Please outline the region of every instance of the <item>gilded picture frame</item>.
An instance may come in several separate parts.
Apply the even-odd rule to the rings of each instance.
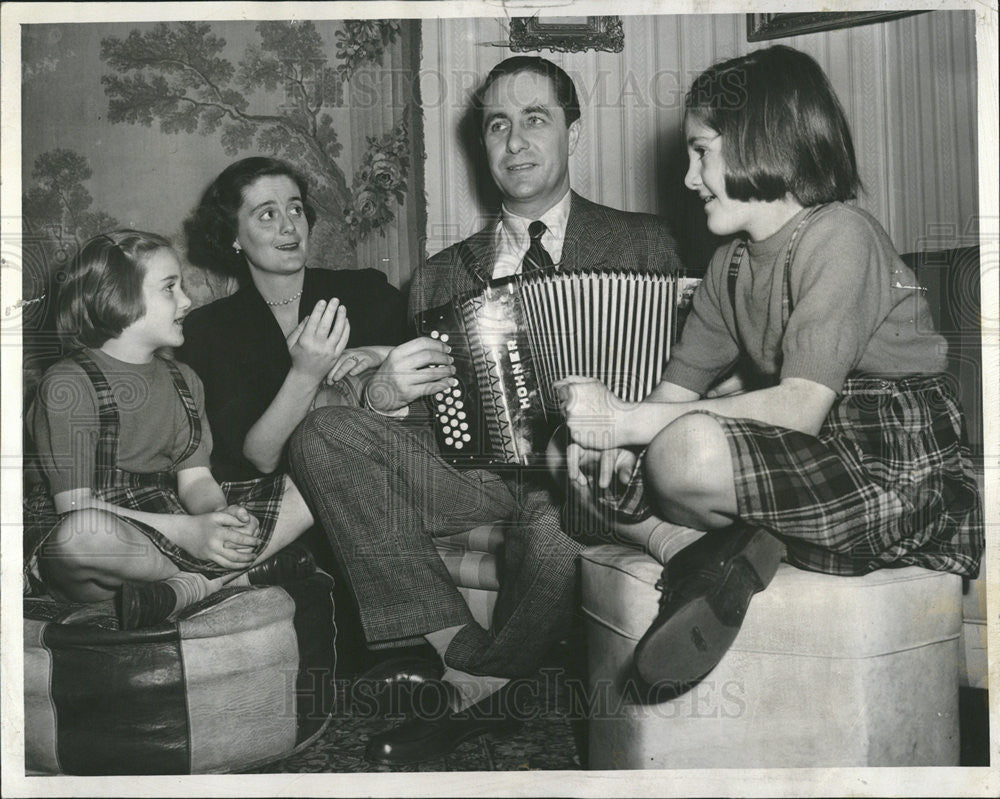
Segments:
[[[624,44],[624,35],[620,16],[586,16],[586,23],[569,21],[580,18],[543,18],[533,17],[514,17],[510,21],[509,48],[515,52],[539,51],[544,49],[561,52],[579,52],[591,50],[622,52]]]

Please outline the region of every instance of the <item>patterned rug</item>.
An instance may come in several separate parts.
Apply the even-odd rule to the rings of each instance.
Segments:
[[[586,767],[586,711],[580,706],[584,683],[576,667],[563,664],[548,665],[517,689],[520,725],[508,731],[491,733],[463,743],[449,756],[414,765],[393,767],[369,763],[364,758],[365,747],[370,736],[401,723],[403,716],[376,717],[364,701],[352,701],[349,679],[338,681],[336,710],[326,729],[301,751],[251,772],[263,774],[292,773],[320,773],[480,771],[579,770]]]

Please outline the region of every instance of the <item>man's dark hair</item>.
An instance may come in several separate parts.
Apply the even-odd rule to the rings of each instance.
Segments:
[[[513,56],[499,63],[491,70],[473,97],[473,113],[477,131],[482,135],[483,127],[483,99],[490,86],[502,77],[523,72],[531,72],[548,78],[554,88],[558,104],[562,107],[567,127],[581,117],[578,97],[573,81],[565,71],[549,60],[535,56]]]

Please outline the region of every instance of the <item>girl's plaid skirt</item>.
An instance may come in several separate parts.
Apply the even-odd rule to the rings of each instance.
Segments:
[[[155,513],[186,514],[173,487],[173,476],[168,474],[135,474],[116,470],[115,484],[94,490],[95,494],[106,502],[133,510]],[[45,541],[68,514],[57,514],[45,484],[35,484],[24,499],[24,552],[25,592],[37,593],[43,590],[38,569],[38,558]],[[255,556],[264,550],[272,537],[281,506],[285,482],[283,473],[246,481],[220,483],[228,504],[240,504],[259,521],[259,541],[255,548]],[[211,561],[200,559],[175,544],[154,528],[136,520],[114,514],[122,522],[138,530],[183,571],[198,572],[215,578],[232,570]]]
[[[756,421],[711,415],[726,432],[732,457],[739,518],[774,533],[786,543],[788,561],[801,568],[833,574],[856,575],[884,567],[916,566],[976,577],[985,543],[981,501],[969,452],[964,417],[944,375],[919,375],[893,380],[868,375],[849,378],[817,437]],[[599,502],[613,505],[621,520],[634,521],[650,514],[643,492],[641,459],[626,490],[618,498],[600,497]]]

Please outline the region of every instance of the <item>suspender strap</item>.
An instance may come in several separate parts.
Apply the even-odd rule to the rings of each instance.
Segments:
[[[747,249],[747,245],[745,241],[739,241],[733,252],[728,269],[727,281],[730,304],[735,320],[736,308],[736,288],[738,275]]]
[[[786,328],[792,309],[790,278],[790,269],[799,240],[800,235],[808,221],[824,206],[819,205],[810,207],[798,224],[793,232],[787,251],[783,271],[782,316],[782,330]]]
[[[782,277],[782,330],[786,326],[792,310],[790,279],[790,267],[799,241],[800,235],[808,221],[824,206],[811,206],[799,222],[792,234],[786,253]],[[736,315],[736,294],[738,274],[742,265],[747,248],[746,241],[740,241],[735,248],[728,268],[727,283],[730,304],[735,321]]]
[[[186,446],[182,453],[174,460],[172,466],[175,466],[187,458],[194,454],[201,442],[202,434],[200,417],[191,392],[179,368],[173,360],[167,359],[162,359],[168,368],[175,388],[183,403],[189,423],[189,438]]]
[[[82,368],[94,387],[98,402],[99,425],[98,438],[95,455],[95,474],[100,482],[102,473],[106,473],[115,469],[117,464],[117,444],[120,424],[117,405],[107,379],[94,360],[84,350],[78,350],[72,353],[72,358]]]
[[[103,472],[109,472],[117,469],[117,446],[120,430],[120,419],[116,401],[106,377],[97,364],[85,351],[79,350],[71,354],[73,358],[82,368],[94,387],[98,402],[99,424],[98,440],[95,457],[95,472],[99,475]],[[175,388],[184,406],[188,420],[189,438],[184,450],[173,462],[173,467],[193,454],[200,444],[202,435],[200,417],[191,392],[180,370],[172,360],[162,359],[169,371]]]

